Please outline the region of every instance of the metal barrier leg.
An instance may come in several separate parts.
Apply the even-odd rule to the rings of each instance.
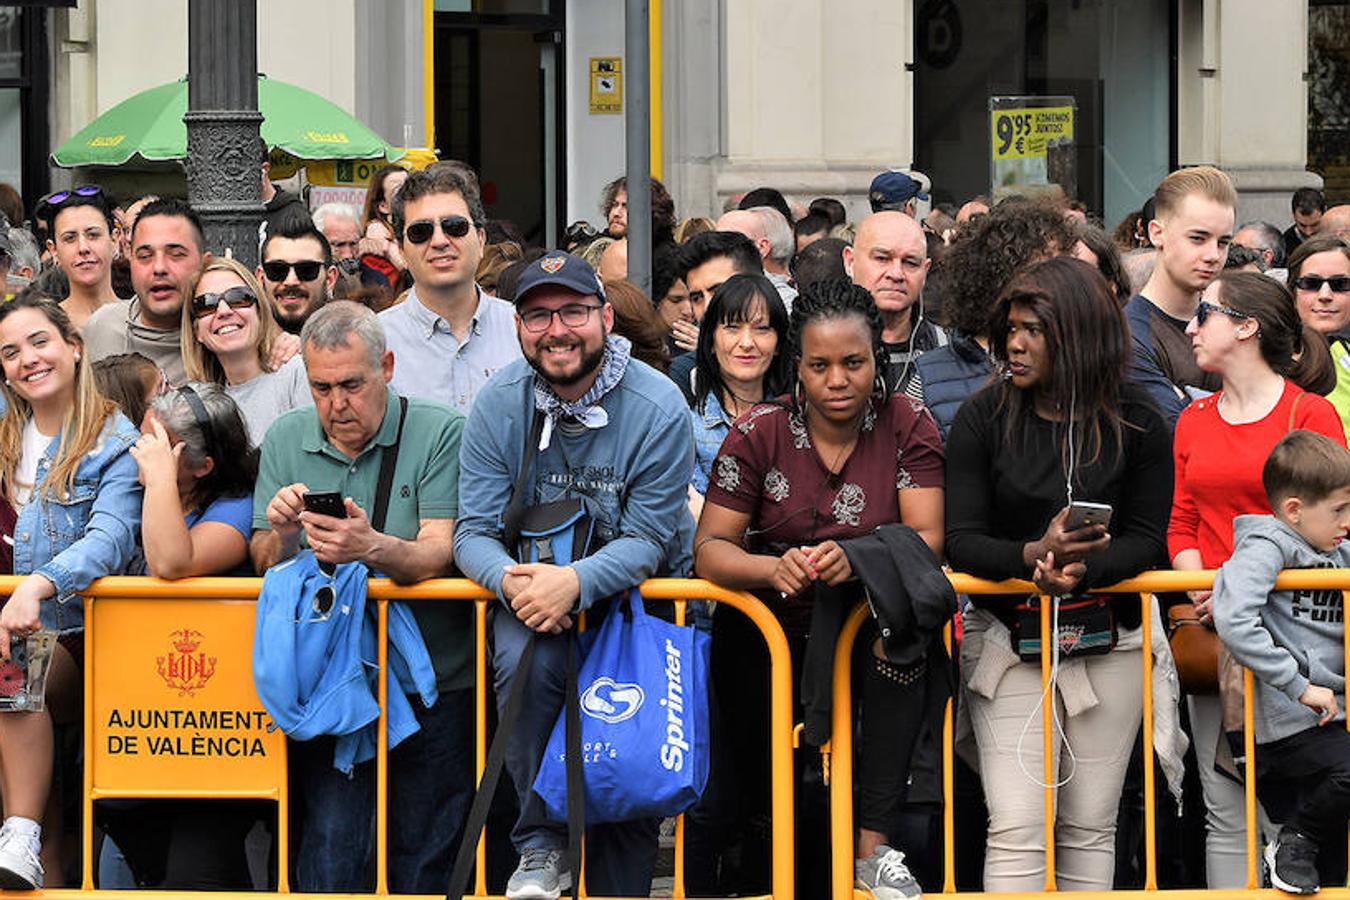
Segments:
[[[1246,761],[1243,770],[1244,798],[1245,802],[1247,889],[1260,888],[1257,857],[1260,851],[1258,846],[1259,828],[1256,812],[1254,721],[1253,717],[1253,677],[1251,671],[1243,668],[1244,707],[1244,752]]]
[[[955,893],[955,882],[954,783],[954,698],[948,698],[944,710],[942,744],[943,788],[943,858],[944,870],[943,893]],[[953,649],[953,626],[949,621],[943,628],[943,640],[950,659]]]
[[[1155,603],[1154,594],[1145,593],[1141,595],[1142,617],[1142,677],[1143,681],[1142,704],[1142,728],[1145,828],[1145,848],[1146,862],[1144,886],[1145,891],[1157,891],[1155,779],[1153,737],[1154,724],[1152,688],[1153,672],[1152,643],[1152,613]]]
[[[832,719],[830,799],[832,864],[832,895],[835,900],[852,899],[854,886],[853,759],[851,660],[854,641],[868,614],[867,606],[859,606],[850,614],[837,640],[834,658]]]
[[[1050,687],[1053,646],[1053,638],[1051,624],[1051,610],[1052,598],[1046,595],[1040,595],[1040,606],[1042,701],[1042,725],[1044,804],[1045,878],[1045,891],[1056,891],[1055,856],[1055,785],[1058,781],[1054,750],[1054,707],[1056,699]]]
[[[380,710],[377,737],[376,780],[376,895],[388,895],[388,724],[387,716],[388,700],[388,600],[378,600],[378,699]]]

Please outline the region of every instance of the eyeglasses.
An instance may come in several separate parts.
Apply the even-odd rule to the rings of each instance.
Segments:
[[[1334,293],[1345,293],[1350,292],[1350,276],[1339,276],[1325,277],[1313,275],[1305,275],[1296,279],[1294,283],[1299,290],[1316,293],[1320,291],[1323,285],[1328,285]]]
[[[1211,315],[1220,313],[1237,320],[1246,320],[1252,318],[1250,315],[1230,307],[1210,303],[1202,300],[1197,307],[1195,318],[1198,326],[1203,326]]]
[[[237,286],[218,293],[205,293],[195,296],[192,303],[192,310],[194,318],[199,319],[210,317],[218,311],[219,306],[222,302],[226,304],[232,309],[237,310],[252,307],[258,303],[257,298],[248,288],[241,286]]]
[[[273,260],[262,263],[262,268],[265,276],[269,281],[278,283],[283,282],[287,279],[289,272],[293,269],[298,280],[304,282],[312,281],[319,277],[324,265],[321,261],[311,260],[303,260],[292,262],[281,260]]]
[[[567,304],[555,310],[537,308],[518,315],[526,330],[535,333],[544,333],[550,328],[554,316],[557,316],[566,327],[573,328],[584,326],[587,322],[592,311],[603,309],[602,305],[578,304]]]
[[[456,238],[464,238],[474,225],[469,219],[458,215],[452,215],[435,220],[420,220],[407,224],[404,230],[405,237],[411,244],[424,244],[433,237],[437,223],[446,236]]]

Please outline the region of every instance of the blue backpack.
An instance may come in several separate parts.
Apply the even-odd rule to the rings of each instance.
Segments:
[[[690,627],[681,627],[647,615],[639,591],[633,588],[627,596],[616,598],[606,618],[589,642],[579,673],[582,777],[584,781],[585,821],[589,824],[678,815],[694,804],[706,785],[710,760],[709,742],[708,673],[710,661],[710,635]],[[567,820],[567,776],[564,711],[551,733],[533,789],[544,802],[551,819]]]

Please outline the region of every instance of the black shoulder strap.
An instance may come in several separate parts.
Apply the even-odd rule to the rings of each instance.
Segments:
[[[508,506],[503,515],[503,543],[509,553],[514,555],[519,541],[521,516],[526,505],[527,486],[531,468],[542,433],[545,420],[543,412],[535,408],[530,431],[525,443],[520,468]]]
[[[393,480],[408,408],[408,398],[399,396],[400,404],[399,421],[395,441],[392,446],[384,448],[382,452],[381,463],[376,490],[375,502],[371,518],[371,527],[378,532],[383,532],[385,520],[389,504],[389,498],[393,485]]]

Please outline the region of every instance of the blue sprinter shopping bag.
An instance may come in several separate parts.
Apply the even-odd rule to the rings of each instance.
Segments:
[[[677,626],[647,615],[639,592],[635,589],[614,603],[594,638],[578,672],[586,824],[676,815],[693,805],[705,788],[709,766],[708,674],[711,637],[695,628]],[[566,770],[564,720],[561,715],[551,733],[534,786],[552,819],[566,822]]]

